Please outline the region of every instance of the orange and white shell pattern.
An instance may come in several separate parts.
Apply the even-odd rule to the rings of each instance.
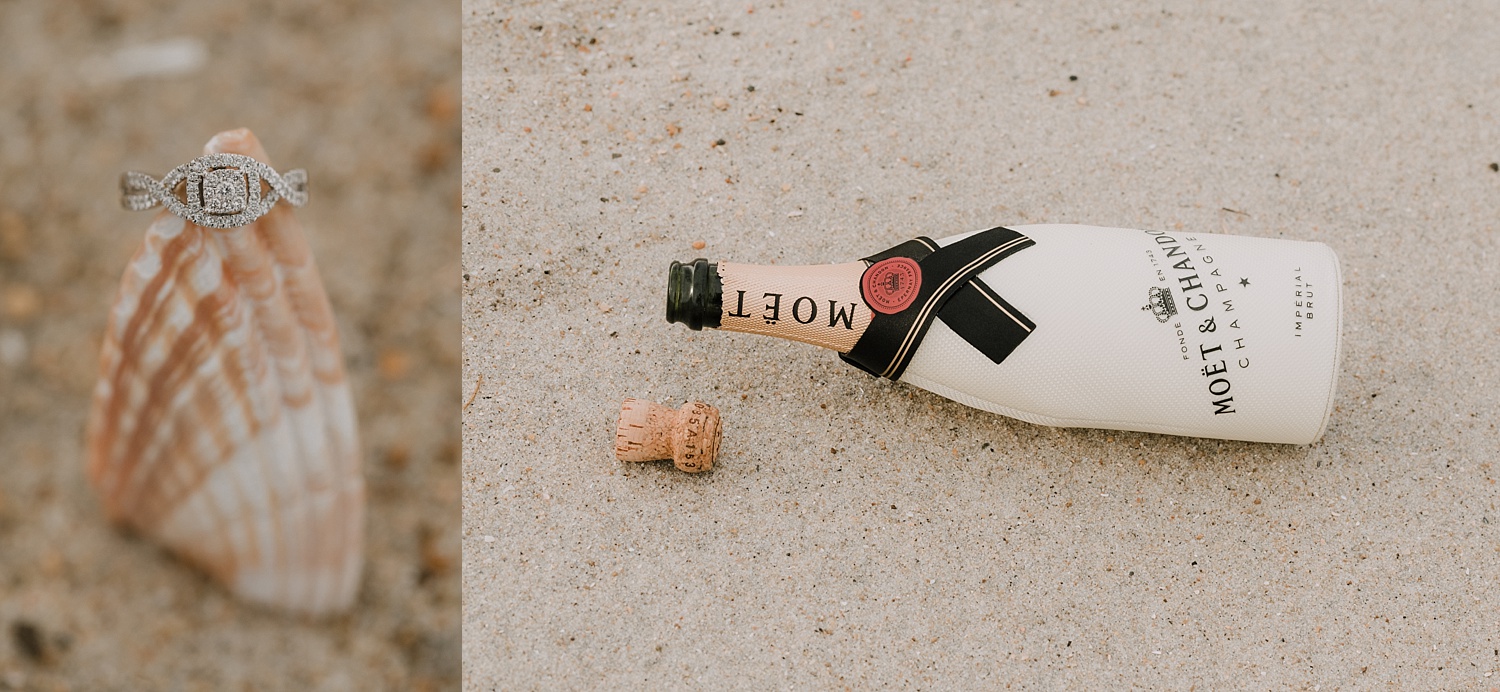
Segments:
[[[206,571],[244,601],[316,616],[344,610],[353,604],[361,574],[365,494],[355,415],[333,315],[303,231],[289,204],[279,204],[250,225],[221,230],[201,227],[164,211],[156,217],[126,271],[108,323],[87,432],[88,475],[111,519],[159,542],[186,561]],[[215,135],[204,152],[239,153],[270,163],[257,138],[246,129]]]

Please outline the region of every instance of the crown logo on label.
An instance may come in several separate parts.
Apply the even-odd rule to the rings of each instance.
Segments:
[[[1164,288],[1153,286],[1148,289],[1148,304],[1142,307],[1141,311],[1150,311],[1160,323],[1166,323],[1170,318],[1178,313],[1170,288]]]
[[[911,258],[898,256],[885,259],[870,266],[861,277],[861,291],[866,303],[874,312],[888,315],[898,313],[910,306],[919,293],[921,285],[921,266]]]

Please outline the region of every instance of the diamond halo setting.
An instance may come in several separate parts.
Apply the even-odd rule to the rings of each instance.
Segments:
[[[253,158],[239,154],[218,153],[201,156],[174,169],[159,181],[147,174],[135,171],[126,172],[121,176],[122,206],[135,212],[163,205],[174,214],[201,226],[224,229],[247,225],[267,213],[276,202],[283,199],[297,208],[305,204],[307,197],[307,174],[300,168],[280,175],[269,166]]]

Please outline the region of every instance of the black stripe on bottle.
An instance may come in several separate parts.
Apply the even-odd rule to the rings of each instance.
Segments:
[[[997,365],[1005,360],[1035,328],[1035,324],[981,281],[973,280],[966,289],[954,294],[940,310],[938,316],[950,329]]]
[[[977,278],[977,274],[1013,253],[1032,245],[1034,241],[1013,230],[1000,227],[979,233],[942,248],[926,236],[912,240],[865,259],[871,264],[890,257],[903,256],[917,260],[922,270],[922,286],[911,306],[895,315],[875,314],[869,327],[848,354],[841,354],[842,359],[873,375],[899,379],[934,319],[942,317],[947,325],[996,364],[1009,355],[1036,325]]]
[[[923,300],[921,291],[917,302],[922,304],[904,338],[883,375],[892,379],[898,379],[915,352],[937,312],[955,292],[964,287],[970,277],[1012,252],[1033,244],[1030,239],[1020,236],[998,247],[985,250],[976,257],[966,258],[960,255],[958,248],[952,253],[935,252],[924,260],[929,264],[938,266],[948,278],[930,289],[930,295]],[[965,260],[963,264],[949,268],[947,262],[956,259]],[[928,282],[924,281],[924,290],[928,290]]]

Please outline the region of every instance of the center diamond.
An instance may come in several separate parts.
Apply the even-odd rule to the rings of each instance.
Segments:
[[[208,171],[204,175],[202,183],[202,200],[204,210],[211,214],[236,214],[245,211],[247,204],[248,188],[246,175],[243,171],[225,168]]]

